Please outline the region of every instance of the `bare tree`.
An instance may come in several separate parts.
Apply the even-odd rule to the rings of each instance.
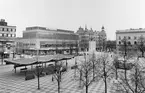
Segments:
[[[144,36],[141,35],[138,40],[137,45],[138,48],[142,54],[142,57],[144,57],[145,45],[144,46],[145,40]]]
[[[95,68],[96,56],[94,52],[93,53],[90,59],[91,63],[92,61],[93,69],[92,67],[93,71],[93,81],[95,78]]]
[[[97,58],[98,54],[96,57],[96,54],[94,52],[90,55],[89,59],[92,64],[92,68],[93,74],[92,72],[93,79],[94,81],[96,77],[97,78],[99,73],[100,67],[100,58]]]
[[[60,85],[62,80],[63,70],[64,65],[62,61],[61,62],[57,62],[56,60],[54,68],[54,73],[52,79],[54,76],[54,80],[55,78],[58,84],[58,93],[60,93]]]
[[[106,47],[109,52],[112,52],[115,48],[116,50],[116,41],[113,41],[109,40],[107,41],[106,42]]]
[[[122,53],[124,60],[123,59],[124,67],[124,74],[126,81],[127,79],[127,74],[126,63],[128,58],[129,60],[130,56],[128,53],[129,53],[130,46],[131,45],[129,40],[128,42],[128,40],[125,36],[122,40],[123,45],[122,43],[121,48],[122,52],[125,52],[123,53]]]
[[[144,68],[140,65],[139,65],[138,61],[140,60],[136,61],[134,67],[130,70],[130,74],[128,75],[128,79],[125,79],[124,75],[120,74],[119,81],[118,81],[120,85],[121,89],[119,90],[124,91],[126,92],[124,93],[144,93],[145,91],[145,83],[144,72]]]
[[[118,56],[114,56],[113,61],[114,67],[113,71],[114,69],[116,76],[116,80],[118,77],[118,71],[117,71],[119,64]]]
[[[100,64],[101,62],[100,69],[100,73],[101,77],[103,80],[105,84],[105,93],[107,93],[107,78],[108,80],[110,76],[111,78],[113,74],[112,68],[113,66],[111,65],[114,65],[110,62],[109,55],[106,53],[104,53],[100,55],[100,62],[101,60]]]
[[[82,87],[84,87],[85,85],[86,93],[88,93],[88,87],[92,84],[93,80],[92,73],[93,75],[92,71],[93,73],[92,69],[93,65],[91,61],[90,63],[90,60],[85,59],[85,61],[82,61],[82,62],[78,68],[78,72],[80,73],[80,79],[79,77],[80,81],[80,85],[82,83],[83,84]]]

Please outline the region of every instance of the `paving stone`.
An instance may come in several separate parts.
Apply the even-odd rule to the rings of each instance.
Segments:
[[[37,76],[35,79],[26,81],[24,79],[24,75],[20,75],[18,70],[16,74],[12,71],[13,67],[14,66],[6,66],[2,68],[5,69],[3,73],[1,69],[1,65],[0,68],[0,93],[10,92],[11,93],[57,93],[57,83],[55,79],[52,83],[51,78],[53,77],[50,75],[45,76],[40,78],[40,90],[37,90]],[[86,88],[80,89],[78,88],[79,84],[79,81],[75,80],[74,77],[74,70],[70,70],[70,68],[64,75],[62,78],[61,87],[61,89],[62,93],[84,93],[85,89]],[[104,90],[104,83],[101,79],[100,81],[93,83],[89,88],[89,93],[102,93]],[[73,63],[70,64],[74,65]],[[110,82],[109,82],[110,84],[112,83]],[[110,93],[109,91],[108,93]]]

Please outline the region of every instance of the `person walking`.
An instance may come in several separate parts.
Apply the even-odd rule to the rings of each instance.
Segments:
[[[52,76],[52,81],[54,81],[53,74]]]

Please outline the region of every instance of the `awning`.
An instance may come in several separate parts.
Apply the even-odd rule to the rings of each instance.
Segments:
[[[32,58],[26,58],[16,59],[12,60],[14,59],[10,60],[5,60],[6,63],[9,63],[17,65],[28,65],[40,63],[44,63],[53,61],[57,61],[70,59],[74,57],[73,55],[68,55],[56,54],[58,55],[54,55],[40,56]]]

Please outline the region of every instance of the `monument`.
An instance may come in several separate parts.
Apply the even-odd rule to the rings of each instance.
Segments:
[[[95,42],[94,38],[91,37],[89,41],[89,53],[92,53],[96,51],[96,40]]]

